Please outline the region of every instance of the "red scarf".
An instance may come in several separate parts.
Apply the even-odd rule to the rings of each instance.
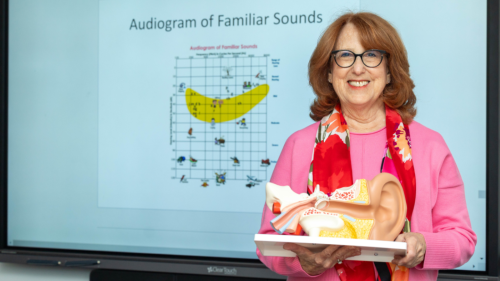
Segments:
[[[329,196],[337,189],[353,185],[353,180],[350,153],[349,129],[341,111],[340,105],[338,103],[333,112],[322,119],[317,133],[309,177],[308,188],[309,195],[313,192],[313,187],[320,186],[320,190]],[[411,144],[409,128],[404,124],[400,115],[394,110],[386,107],[387,151],[384,158],[382,171],[390,173],[400,179],[405,195],[407,207],[407,218],[410,222],[414,206],[416,193],[416,184],[415,175],[411,153]],[[374,266],[372,262],[346,261],[335,266],[342,281],[370,281],[375,280]],[[409,275],[408,269],[396,267],[395,265],[388,263],[388,269],[393,277],[404,275],[406,280]]]

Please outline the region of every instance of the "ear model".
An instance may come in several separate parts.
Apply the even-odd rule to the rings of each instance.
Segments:
[[[298,194],[293,191],[289,186],[280,186],[270,182],[266,183],[266,204],[270,210],[274,213],[276,213],[273,207],[274,203],[279,203],[280,207],[280,211],[290,205],[297,202],[305,199],[309,197],[307,194]]]
[[[399,182],[399,180],[392,175],[387,173],[381,173],[372,180],[368,182],[368,189],[374,193],[371,198],[370,198],[374,208],[374,224],[370,234],[369,239],[374,240],[384,240],[393,241],[399,234],[403,228],[406,218],[407,207],[404,192]]]
[[[393,241],[403,228],[406,217],[407,208],[403,190],[397,178],[390,174],[386,173],[381,173],[368,182],[367,180],[367,185],[369,197],[369,204],[365,205],[330,199],[326,204],[322,204],[322,210],[328,212],[344,214],[359,219],[370,219],[374,221],[368,239],[373,240],[380,240]]]

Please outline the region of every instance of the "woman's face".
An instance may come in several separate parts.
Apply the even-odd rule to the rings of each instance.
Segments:
[[[379,66],[372,68],[366,67],[362,62],[360,57],[357,57],[354,64],[347,68],[341,68],[334,61],[329,78],[339,98],[342,105],[361,106],[370,106],[374,105],[382,93],[385,87],[390,81],[390,76],[387,69],[387,62],[385,58]],[[338,37],[334,50],[350,50],[356,54],[360,54],[366,51],[362,46],[360,42],[358,32],[356,28],[352,23],[345,25]]]

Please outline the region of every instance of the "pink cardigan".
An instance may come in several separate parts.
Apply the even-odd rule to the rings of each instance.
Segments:
[[[411,227],[413,232],[421,233],[425,238],[427,246],[424,262],[416,267],[410,270],[410,280],[437,280],[438,269],[450,269],[460,266],[469,260],[474,251],[476,243],[476,236],[471,227],[464,194],[464,187],[460,174],[452,156],[444,140],[440,134],[425,127],[414,120],[409,126],[412,145],[412,152],[417,184],[417,193]],[[306,193],[308,174],[316,132],[319,124],[315,123],[291,135],[286,142],[282,151],[271,178],[271,182],[284,186],[288,185],[297,193]],[[258,257],[267,267],[279,274],[289,276],[288,280],[308,280],[312,278],[319,280],[340,280],[334,268],[330,269],[317,276],[311,276],[304,272],[297,257],[292,258],[274,257],[265,257],[257,250]],[[275,217],[265,204],[259,234],[277,234],[270,226],[270,220]],[[382,160],[382,151],[378,161]],[[355,166],[352,173],[356,175]]]

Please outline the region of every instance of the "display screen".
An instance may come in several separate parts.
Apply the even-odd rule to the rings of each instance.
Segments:
[[[265,198],[265,184],[269,181],[285,141],[292,133],[313,123],[309,116],[309,108],[315,96],[308,82],[308,61],[325,27],[348,10],[373,12],[388,20],[399,32],[406,46],[416,93],[418,113],[415,120],[441,134],[450,148],[463,178],[471,223],[479,239],[474,256],[459,269],[485,271],[486,252],[486,1],[415,1],[406,3],[386,0],[271,1],[256,0],[251,2],[217,1],[90,0],[56,1],[21,0],[9,2],[8,162],[8,246],[22,247],[257,259],[253,238],[259,229]]]

